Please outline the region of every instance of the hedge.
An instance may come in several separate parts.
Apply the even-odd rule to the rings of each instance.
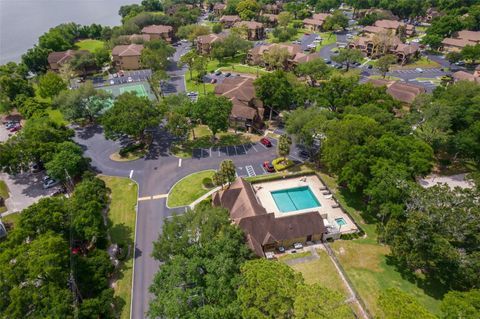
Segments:
[[[294,162],[288,159],[281,157],[279,158],[277,158],[272,161],[272,165],[273,165],[276,171],[281,171],[286,169],[294,165]]]

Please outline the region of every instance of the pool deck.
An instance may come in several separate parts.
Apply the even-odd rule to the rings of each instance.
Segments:
[[[343,233],[347,233],[358,230],[357,228],[349,216],[339,207],[335,207],[336,203],[331,194],[326,196],[321,193],[325,191],[325,186],[316,175],[310,175],[308,176],[289,178],[268,182],[254,184],[253,187],[256,193],[257,198],[263,207],[266,209],[267,213],[274,213],[276,218],[280,218],[297,214],[301,214],[313,211],[318,211],[323,218],[326,226],[332,225],[339,228],[335,221],[336,218],[343,218],[347,224],[338,229]],[[302,187],[304,186],[309,186],[311,191],[320,203],[320,207],[311,208],[307,209],[289,212],[280,212],[271,194],[272,191],[282,190],[291,188]]]

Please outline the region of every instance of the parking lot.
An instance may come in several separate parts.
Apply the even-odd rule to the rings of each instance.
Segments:
[[[269,138],[270,142],[272,143],[272,147],[267,147],[260,143],[249,143],[240,145],[230,146],[219,146],[208,148],[200,148],[194,149],[192,157],[197,159],[213,157],[230,157],[246,155],[251,153],[266,152],[274,154],[275,153],[277,141],[275,139]]]

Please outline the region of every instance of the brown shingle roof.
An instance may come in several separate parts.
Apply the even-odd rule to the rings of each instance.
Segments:
[[[128,37],[130,41],[136,41],[141,40],[146,41],[144,42],[150,41],[151,37],[149,34],[133,34]]]
[[[401,44],[398,44],[394,51],[394,52],[398,53],[402,53],[406,55],[414,54],[415,52],[419,51],[419,47],[416,45],[412,45],[400,43]]]
[[[316,13],[318,14],[313,14],[312,19],[317,20],[323,21],[330,16],[331,16],[331,14],[323,13]]]
[[[368,83],[378,87],[382,86],[386,86],[387,88],[386,92],[393,97],[393,98],[405,103],[412,103],[418,95],[426,92],[425,88],[421,86],[394,81],[390,81],[379,79],[368,79]]]
[[[72,50],[68,50],[66,51],[62,51],[52,52],[49,54],[47,59],[49,64],[56,63],[64,63],[74,57],[76,53],[87,54],[88,52],[89,51],[79,50],[80,51]]]
[[[259,246],[262,245],[272,244],[281,241],[305,237],[309,235],[322,234],[326,231],[321,215],[317,212],[307,212],[307,213],[291,215],[279,218],[275,218],[275,214],[272,213],[247,217],[241,219],[238,224],[250,238],[249,244],[258,256],[263,256],[263,249],[259,252]]]
[[[445,38],[442,42],[443,45],[453,46],[461,48],[465,47],[467,45],[475,45],[475,43],[465,39],[449,38]]]
[[[139,44],[132,44],[128,45],[119,45],[114,47],[112,51],[112,56],[140,56],[144,46]]]
[[[374,26],[382,28],[391,29],[396,29],[400,26],[405,26],[405,23],[393,20],[381,19],[383,20],[377,20],[374,24]]]
[[[286,49],[289,53],[291,58],[295,58],[293,57],[298,53],[302,52],[301,46],[297,44],[265,44],[267,45],[262,45],[255,47],[249,51],[253,55],[263,55],[265,51],[267,51],[275,47],[282,48]]]
[[[457,37],[462,39],[471,41],[476,43],[480,42],[480,31],[473,31],[463,30],[458,32],[458,36]]]
[[[317,26],[322,26],[324,22],[323,20],[318,20],[307,18],[303,20],[304,25],[305,24]]]
[[[225,35],[223,34],[217,34],[211,33],[213,34],[205,35],[197,37],[197,42],[202,44],[213,43],[220,40],[225,38]]]
[[[478,77],[473,74],[463,71],[458,71],[454,73],[453,72],[452,77],[457,81],[464,80],[474,82],[480,82],[480,78]]]
[[[383,32],[385,29],[381,27],[375,26],[368,26],[364,27],[363,31],[369,33],[373,33],[375,34]]]
[[[174,29],[170,26],[164,25],[151,25],[144,27],[141,31],[142,33],[151,34],[162,34],[171,32]]]
[[[263,14],[262,15],[262,16],[268,18],[268,19],[270,22],[274,22],[278,21],[278,15],[274,14],[271,14],[265,13]]]
[[[240,17],[237,15],[225,15],[220,18],[220,22],[234,22],[241,21]]]
[[[309,54],[300,53],[296,54],[294,59],[292,60],[295,62],[299,64],[309,62],[316,59],[320,58],[320,56],[319,52],[315,53]]]
[[[226,8],[226,4],[222,3],[216,3],[213,7],[214,10],[224,10]]]

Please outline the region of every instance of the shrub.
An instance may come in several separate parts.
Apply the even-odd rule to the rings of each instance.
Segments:
[[[284,159],[282,156],[281,158],[277,158],[272,161],[272,164],[276,170],[277,171],[281,171],[286,169],[294,165],[294,162],[288,159]]]
[[[208,177],[205,177],[202,181],[203,187],[208,189],[213,187],[214,186],[213,183],[212,179]]]

